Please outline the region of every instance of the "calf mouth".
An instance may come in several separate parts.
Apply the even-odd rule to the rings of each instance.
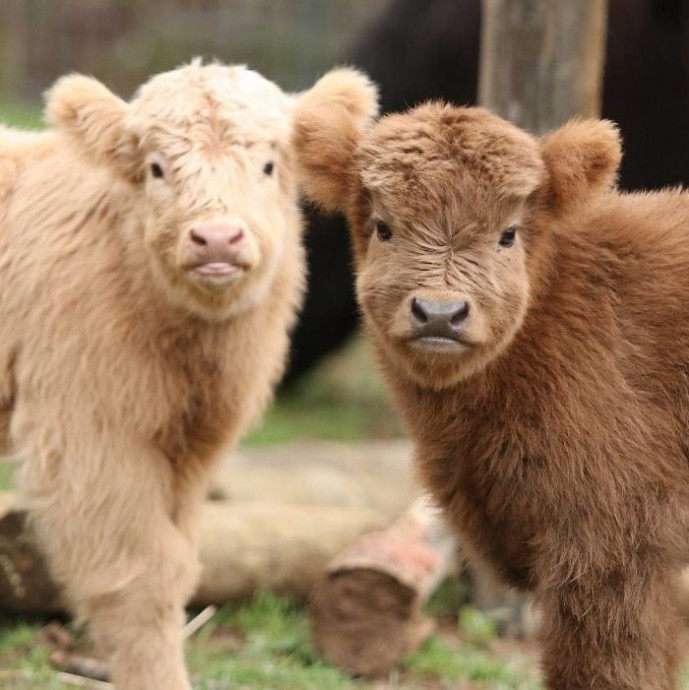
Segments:
[[[469,345],[460,339],[443,336],[431,335],[427,336],[422,336],[412,339],[409,343],[413,349],[428,352],[457,355],[463,353],[469,349]]]
[[[193,265],[187,267],[187,271],[197,279],[207,283],[219,286],[235,282],[243,276],[246,272],[246,267],[235,263],[219,261],[214,261]]]

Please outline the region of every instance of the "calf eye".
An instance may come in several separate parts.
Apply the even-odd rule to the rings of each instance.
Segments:
[[[388,225],[382,221],[377,221],[376,226],[376,231],[378,238],[382,241],[389,241],[392,237],[392,231]]]
[[[501,236],[499,240],[498,245],[505,248],[510,247],[514,244],[516,237],[517,228],[513,226],[510,226],[502,232]]]
[[[263,170],[264,174],[268,176],[272,175],[272,174],[274,170],[274,163],[273,161],[269,161],[264,165]]]
[[[162,167],[157,163],[151,163],[150,169],[151,175],[155,178],[164,178],[164,173]]]

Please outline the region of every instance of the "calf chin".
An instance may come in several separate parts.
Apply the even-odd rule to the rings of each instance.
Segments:
[[[473,345],[430,339],[413,340],[401,342],[374,336],[385,355],[385,365],[395,371],[393,377],[396,383],[400,383],[400,378],[407,378],[409,383],[419,388],[438,391],[447,390],[480,373],[500,354],[485,345]]]
[[[239,316],[261,305],[270,294],[276,269],[272,266],[261,270],[241,269],[235,274],[219,278],[199,275],[190,275],[188,270],[181,269],[171,275],[158,270],[158,283],[165,299],[172,305],[184,311],[210,321],[221,321]]]

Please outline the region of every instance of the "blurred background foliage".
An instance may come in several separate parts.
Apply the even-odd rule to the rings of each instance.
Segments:
[[[305,88],[323,71],[340,60],[364,25],[383,10],[388,0],[1,0],[0,5],[0,102],[31,103],[61,74],[75,70],[96,76],[126,98],[151,74],[172,68],[196,55],[232,63],[246,63],[289,90]]]

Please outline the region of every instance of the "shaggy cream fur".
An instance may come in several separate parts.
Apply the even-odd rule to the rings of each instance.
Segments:
[[[54,128],[40,135],[0,128],[0,320],[5,326],[0,334],[0,446],[9,446],[24,461],[22,480],[38,537],[79,618],[89,621],[93,635],[110,651],[113,678],[119,690],[188,690],[180,639],[183,607],[197,580],[196,513],[218,450],[232,444],[265,407],[282,372],[291,327],[303,293],[304,267],[291,134],[293,107],[318,108],[322,102],[347,103],[369,82],[351,70],[333,72],[311,91],[294,97],[245,67],[194,64],[152,78],[128,104],[93,79],[75,74],[61,79],[47,95],[47,118]],[[214,255],[211,240],[229,228],[235,233]]]

